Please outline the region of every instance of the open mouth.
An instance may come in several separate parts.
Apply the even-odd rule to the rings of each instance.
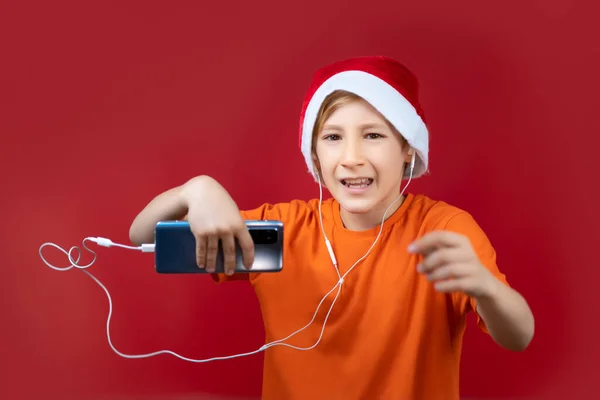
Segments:
[[[355,189],[365,188],[372,184],[373,180],[372,178],[360,178],[358,179],[342,179],[341,182],[344,185],[349,188],[357,188]]]

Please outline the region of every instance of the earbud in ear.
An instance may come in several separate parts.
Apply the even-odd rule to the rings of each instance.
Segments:
[[[413,150],[412,155],[410,166],[411,170],[413,170],[415,165],[416,159],[416,155],[414,151]]]

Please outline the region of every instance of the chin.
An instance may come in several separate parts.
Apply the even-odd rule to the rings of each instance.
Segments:
[[[374,201],[365,199],[355,200],[349,200],[343,199],[345,200],[339,201],[343,209],[352,214],[364,214],[370,212],[376,204]]]

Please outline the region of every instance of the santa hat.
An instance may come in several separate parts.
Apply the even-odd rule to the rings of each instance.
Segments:
[[[428,132],[418,96],[418,81],[411,71],[394,59],[382,56],[367,56],[347,59],[326,66],[317,71],[304,101],[300,119],[300,147],[310,172],[316,178],[311,151],[312,136],[318,113],[323,102],[329,94],[337,90],[343,90],[356,94],[369,103],[385,117],[407,141],[415,151],[416,157],[413,178],[421,175],[428,169]],[[405,178],[411,172],[406,168]]]

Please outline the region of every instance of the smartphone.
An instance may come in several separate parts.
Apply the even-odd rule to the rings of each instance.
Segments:
[[[199,269],[196,259],[196,240],[190,228],[188,221],[159,221],[155,227],[155,267],[157,272],[163,274],[176,274],[207,273],[205,269]],[[255,253],[253,267],[247,270],[243,264],[242,252],[236,239],[236,264],[235,273],[272,272],[280,272],[283,268],[283,252],[284,226],[281,221],[267,220],[247,220],[245,222],[254,243]],[[216,263],[216,273],[224,273],[224,259],[222,246],[219,241]]]

